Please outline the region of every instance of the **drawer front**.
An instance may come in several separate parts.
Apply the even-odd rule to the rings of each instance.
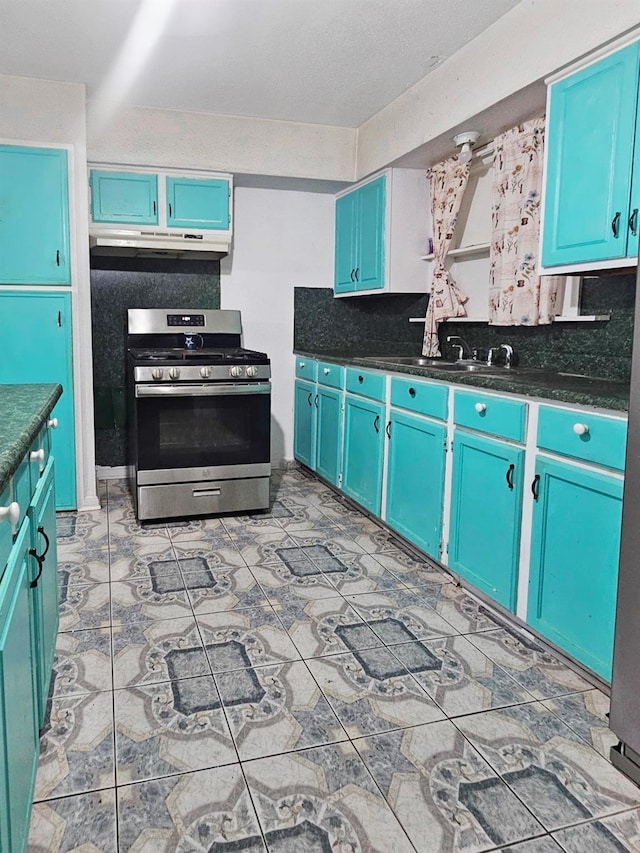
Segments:
[[[301,357],[296,357],[296,378],[304,379],[315,382],[317,378],[317,362],[312,359]]]
[[[349,392],[370,398],[384,403],[385,395],[385,382],[386,378],[384,374],[370,372],[356,368],[347,368],[346,373],[346,388]]]
[[[454,397],[454,421],[456,425],[523,443],[525,439],[527,407],[526,402],[507,399],[484,394],[480,391],[476,392],[460,391],[456,390]]]
[[[6,566],[9,554],[13,543],[12,530],[12,526],[7,516],[4,520],[0,520],[0,579],[1,579]],[[9,483],[0,495],[0,507],[5,508],[9,506],[11,502],[11,491]]]
[[[49,429],[45,424],[41,430],[38,436],[31,446],[29,457],[30,470],[31,474],[31,493],[35,490],[41,475],[44,471],[50,455],[50,450]]]
[[[627,422],[622,419],[614,419],[580,410],[566,410],[554,407],[540,406],[537,445],[541,449],[622,471],[625,465]]]
[[[317,381],[320,384],[338,389],[344,388],[344,368],[335,364],[319,362],[317,366]]]
[[[443,421],[447,419],[448,409],[448,386],[442,384],[428,383],[402,378],[391,378],[391,405],[403,409],[435,418]]]

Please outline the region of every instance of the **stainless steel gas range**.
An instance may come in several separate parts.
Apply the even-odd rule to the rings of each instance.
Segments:
[[[138,519],[146,520],[204,515],[267,508],[269,501],[270,452],[270,362],[266,354],[241,348],[242,330],[240,312],[227,310],[129,309],[127,345],[128,357],[129,463]]]

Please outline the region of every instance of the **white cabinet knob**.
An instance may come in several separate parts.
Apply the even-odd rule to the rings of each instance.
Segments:
[[[43,464],[45,457],[45,449],[41,448],[36,451],[31,451],[29,458],[30,458],[30,461],[38,461]]]
[[[20,516],[20,505],[16,502],[11,502],[8,506],[0,507],[0,522],[7,521],[11,524],[14,525],[18,523]]]
[[[51,428],[52,429],[57,429],[58,427],[58,423],[59,423],[57,418],[52,418],[47,421],[47,427]]]
[[[304,368],[305,366],[305,362],[299,362],[299,366],[300,368]]]
[[[476,412],[480,414],[484,413],[486,411],[487,407],[486,403],[477,402],[474,407]]]
[[[581,423],[576,423],[573,427],[573,432],[577,435],[581,436],[589,433],[589,425]]]
[[[324,368],[323,371],[324,374],[327,375],[330,373],[330,369],[328,368]]]

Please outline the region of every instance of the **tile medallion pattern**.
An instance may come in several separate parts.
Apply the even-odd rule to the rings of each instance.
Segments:
[[[607,698],[524,633],[455,583],[445,572],[301,468],[273,472],[269,510],[243,515],[139,525],[125,482],[100,482],[101,511],[58,514],[60,625],[37,778],[29,847],[35,853],[429,853],[640,853],[640,793],[608,763]]]

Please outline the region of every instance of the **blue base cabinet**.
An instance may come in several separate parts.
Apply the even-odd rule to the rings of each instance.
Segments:
[[[56,492],[58,509],[74,509],[76,505],[74,403],[72,361],[71,314],[70,293],[52,293],[7,291],[0,293],[0,338],[4,345],[4,356],[0,363],[0,383],[13,384],[54,382],[62,385],[63,393],[52,413],[52,418],[57,418],[58,426],[51,434],[52,453],[56,458]]]
[[[381,507],[384,445],[384,405],[368,399],[347,394],[345,400],[343,473],[342,487],[345,493],[374,515],[380,515]]]
[[[334,485],[338,485],[341,471],[342,447],[342,405],[343,395],[341,391],[319,385],[317,391],[317,416],[316,439],[315,470],[328,481]]]
[[[539,457],[536,466],[536,500],[534,507],[528,610],[528,622],[538,631],[605,679],[611,678],[622,507],[623,484],[621,479],[603,472],[589,471],[567,463]]]
[[[449,567],[509,610],[515,611],[519,558],[524,450],[498,440],[457,430],[453,446],[453,475],[449,553]]]
[[[315,383],[297,380],[295,384],[294,405],[294,457],[311,469],[315,470],[316,446],[316,387]]]
[[[62,149],[10,146],[0,145],[0,284],[39,285],[70,285],[70,250],[67,152]]]
[[[386,523],[414,544],[436,559],[441,559],[440,551],[444,494],[446,425],[392,410],[388,427],[388,466],[387,470]]]

